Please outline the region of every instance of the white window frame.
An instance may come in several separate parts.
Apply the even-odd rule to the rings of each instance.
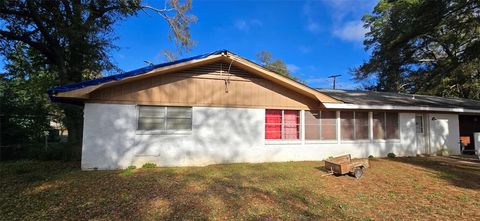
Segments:
[[[344,112],[353,112],[353,139],[349,140],[342,139],[341,134],[340,135],[336,135],[338,136],[341,143],[363,143],[370,142],[371,133],[370,132],[372,127],[371,120],[370,121],[371,116],[369,112],[365,111],[357,111],[351,110],[353,111],[345,110],[347,111],[344,110],[340,111],[338,116],[339,118],[339,125],[338,125],[340,132],[342,127],[341,122],[341,113]],[[357,139],[356,132],[356,112],[364,112],[368,113],[367,115],[368,129],[368,133],[367,138],[361,139]]]
[[[386,115],[387,117],[387,112],[385,111],[373,111],[371,115],[372,120],[371,125],[372,138],[374,142],[399,142],[400,140],[401,134],[400,117],[400,113],[398,112],[393,112],[397,114],[397,124],[399,136],[398,138],[387,139],[386,135],[387,133],[386,128],[387,120]],[[373,113],[383,113],[384,123],[383,127],[384,127],[385,138],[381,139],[375,139],[373,131]]]
[[[193,108],[191,107],[177,106],[165,106],[145,105],[137,105],[136,108],[136,134],[139,135],[148,135],[152,134],[161,135],[176,135],[191,134],[193,130]],[[140,109],[143,106],[153,107],[160,108],[164,108],[164,129],[144,130],[139,129]],[[191,120],[190,129],[175,130],[169,129],[171,130],[167,130],[168,112],[168,107],[173,108],[189,108],[190,110],[191,116]]]
[[[281,139],[266,139],[264,134],[265,145],[266,144],[301,144],[304,140],[304,130],[303,132],[304,124],[304,115],[303,111],[299,110],[289,109],[267,109],[269,108],[265,109],[265,115],[264,119],[266,119],[266,114],[267,110],[277,110],[281,111],[282,120],[281,121]],[[284,136],[284,112],[286,111],[297,111],[298,113],[299,121],[298,126],[299,138],[297,139],[285,139]],[[264,123],[264,133],[266,133],[265,127],[266,123],[266,120]]]
[[[306,144],[307,143],[311,143],[309,144],[318,143],[337,143],[338,137],[339,139],[339,134],[337,129],[338,125],[339,127],[337,118],[338,118],[336,110],[306,110],[305,113],[308,111],[318,111],[319,113],[319,117],[318,122],[320,137],[322,136],[322,113],[325,112],[333,112],[335,115],[335,138],[333,139],[310,139],[304,138]],[[306,126],[306,124],[304,121],[304,126]]]

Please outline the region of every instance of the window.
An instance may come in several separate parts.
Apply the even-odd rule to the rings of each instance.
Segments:
[[[354,120],[355,134],[355,139],[369,139],[369,121],[368,112],[354,112],[355,122]]]
[[[265,138],[271,140],[276,140],[280,139],[287,140],[295,140],[299,139],[299,134],[300,136],[299,130],[300,126],[299,111],[293,110],[266,110],[265,121]]]
[[[341,124],[341,140],[354,140],[369,139],[369,123],[368,112],[359,112],[345,111],[340,112]]]
[[[151,106],[139,106],[138,125],[138,130],[147,130],[170,131],[188,131],[192,129],[192,107],[173,107]]]
[[[341,139],[344,140],[354,140],[354,112],[343,112],[343,110],[340,114],[341,128]]]
[[[372,116],[373,118],[373,138],[376,139],[399,139],[398,113],[390,112],[373,112]]]
[[[336,140],[336,111],[305,111],[305,140]]]
[[[373,127],[373,139],[385,139],[386,135],[385,128],[385,120],[386,122],[385,116],[385,112],[374,112],[372,113]]]
[[[386,138],[389,139],[399,139],[399,128],[398,117],[398,113],[387,112],[386,115]]]
[[[416,129],[416,133],[423,133],[423,116],[416,116],[415,119]]]

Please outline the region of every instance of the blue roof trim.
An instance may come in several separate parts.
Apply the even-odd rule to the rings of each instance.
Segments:
[[[194,60],[205,58],[212,55],[216,55],[228,52],[228,50],[220,50],[209,53],[200,55],[169,62],[164,63],[145,67],[119,74],[103,77],[97,79],[89,80],[78,83],[65,85],[57,87],[49,88],[48,91],[49,96],[52,101],[58,100],[51,96],[59,92],[63,92],[75,90],[87,87],[101,84],[113,81],[118,81],[130,77],[141,75],[158,68],[164,67],[181,63]]]

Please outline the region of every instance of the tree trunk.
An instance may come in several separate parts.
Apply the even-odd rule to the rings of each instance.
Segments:
[[[82,156],[76,153],[78,152],[74,147],[79,147],[82,141],[83,133],[83,106],[67,104],[63,104],[62,107],[64,111],[65,115],[64,123],[68,131],[68,145],[66,152],[66,157],[65,155],[66,160],[73,159],[78,159]]]

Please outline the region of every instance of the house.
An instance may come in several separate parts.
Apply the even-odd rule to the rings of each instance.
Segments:
[[[162,166],[198,166],[222,163],[321,160],[332,156],[349,153],[355,157],[384,156],[391,152],[399,156],[415,156],[419,154],[435,154],[444,149],[451,154],[460,154],[459,136],[473,136],[473,132],[479,131],[480,102],[463,99],[450,99],[428,96],[357,91],[329,90],[317,90],[275,73],[228,51],[217,51],[211,53],[167,63],[151,66],[121,74],[49,89],[49,95],[54,102],[84,103],[84,124],[82,158],[82,169],[115,169],[152,162]],[[460,120],[466,117],[473,120]],[[462,127],[469,129],[462,132]]]

